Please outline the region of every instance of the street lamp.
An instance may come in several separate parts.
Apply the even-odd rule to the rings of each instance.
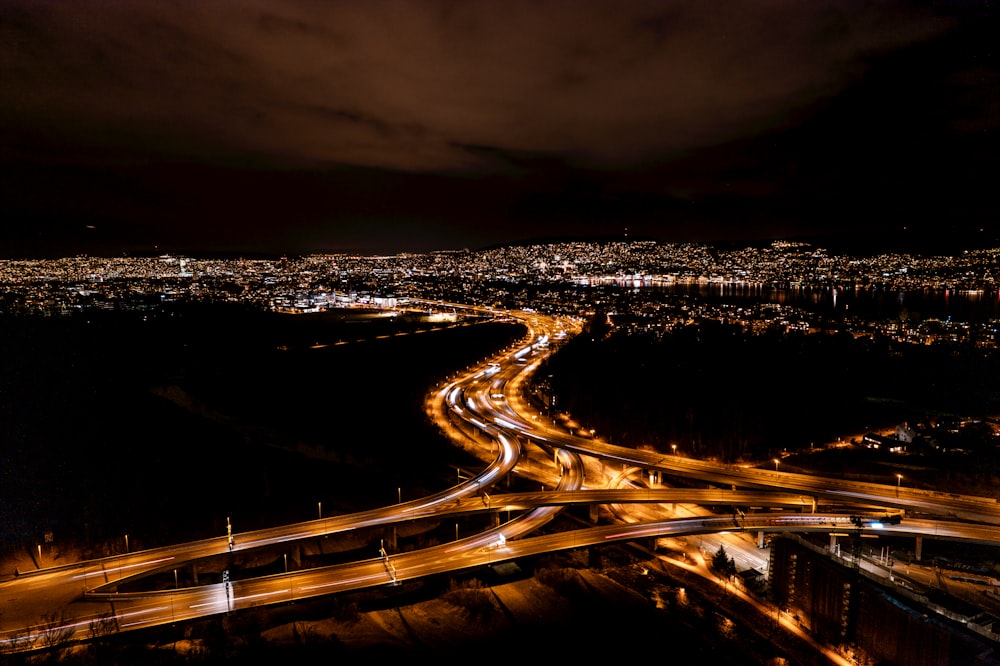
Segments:
[[[773,461],[775,465],[775,469],[777,472],[779,463],[780,462],[779,459],[775,458]]]
[[[677,445],[675,444],[671,444],[672,452],[675,456],[676,455],[677,447]]]
[[[899,497],[899,493],[902,476],[903,475],[896,473],[897,478],[897,482],[896,495],[897,499]]]

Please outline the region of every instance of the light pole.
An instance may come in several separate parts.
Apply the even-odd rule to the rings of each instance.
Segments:
[[[672,444],[671,446],[673,455],[676,455],[677,450],[677,446],[676,444]]]
[[[232,612],[231,593],[230,586],[229,569],[224,570],[222,574],[226,597],[227,605],[227,613]]]
[[[899,495],[900,487],[902,476],[902,475],[897,473],[896,475],[897,477],[897,481],[896,496],[898,499]]]
[[[779,470],[778,469],[779,463],[780,462],[779,459],[775,458],[773,461],[775,465],[775,471]]]

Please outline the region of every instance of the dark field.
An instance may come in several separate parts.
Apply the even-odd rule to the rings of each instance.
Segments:
[[[130,535],[132,549],[224,533],[226,516],[231,516],[235,531],[316,516],[319,501],[326,515],[394,502],[398,491],[410,498],[453,484],[455,465],[471,464],[427,423],[420,408],[427,388],[447,373],[496,349],[522,334],[520,325],[492,323],[446,328],[411,317],[387,318],[273,315],[233,308],[187,309],[146,319],[133,313],[94,313],[68,318],[9,318],[0,328],[0,498],[3,547],[37,543],[47,531],[59,542],[78,540],[94,543]],[[376,339],[381,336],[422,329],[422,334]],[[351,343],[314,349],[309,346],[344,341]]]
[[[851,433],[908,422],[982,416],[1000,413],[1000,356],[991,350],[962,347],[909,345],[842,334],[749,335],[737,327],[709,322],[685,328],[661,338],[650,335],[581,335],[568,343],[540,374],[549,373],[560,408],[624,446],[649,445],[666,452],[676,443],[681,451],[699,457],[726,460],[768,460],[779,452],[806,449]]]

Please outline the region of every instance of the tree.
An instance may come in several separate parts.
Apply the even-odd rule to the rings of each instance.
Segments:
[[[73,635],[73,627],[67,624],[65,619],[62,613],[53,612],[42,616],[42,621],[40,625],[39,637],[43,645],[49,648],[61,646],[69,641]]]
[[[5,645],[0,645],[0,654],[15,653],[32,649],[40,637],[36,634],[32,634],[30,628],[17,632],[5,641]]]
[[[728,562],[728,555],[722,543],[711,559],[711,567],[718,571],[724,571]]]
[[[713,556],[711,560],[711,568],[717,572],[720,576],[731,577],[736,574],[736,568],[735,561],[728,556],[723,544],[720,544],[719,548]]]
[[[89,634],[91,639],[101,639],[119,632],[119,625],[117,616],[112,612],[108,612],[98,616],[89,623]]]

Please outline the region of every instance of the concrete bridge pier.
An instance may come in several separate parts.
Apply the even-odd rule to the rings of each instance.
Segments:
[[[922,545],[923,537],[918,535],[915,539],[915,560],[919,562],[922,557]]]
[[[757,537],[757,547],[762,550],[765,546],[765,533],[763,530],[759,530]]]

